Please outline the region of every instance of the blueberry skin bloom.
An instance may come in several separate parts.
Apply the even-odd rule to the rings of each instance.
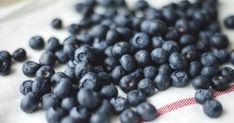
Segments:
[[[133,90],[127,93],[127,99],[129,104],[133,106],[137,106],[138,105],[146,100],[146,96],[142,91],[138,90]]]
[[[179,47],[177,43],[174,41],[165,41],[162,46],[162,49],[167,50],[165,51],[169,52],[169,54],[173,53],[174,52],[178,52],[179,51]]]
[[[101,80],[96,73],[90,72],[89,72],[86,74],[80,79],[79,84],[79,88],[88,88],[94,90],[99,90],[101,87]]]
[[[153,120],[158,116],[156,108],[151,104],[146,102],[144,103],[142,103],[136,107],[136,111],[140,116],[142,121],[151,121]]]
[[[204,66],[208,66],[217,65],[218,63],[218,58],[212,53],[205,53],[201,55],[201,62]]]
[[[121,97],[115,97],[117,98],[112,98],[110,101],[110,102],[114,109],[114,113],[119,114],[125,110],[127,108],[128,104],[127,100],[125,98]]]
[[[144,50],[140,50],[136,52],[134,56],[135,59],[139,66],[145,66],[149,64],[150,64],[151,60],[150,61],[151,58],[150,53],[148,51]]]
[[[203,76],[199,76],[195,77],[192,81],[192,84],[193,88],[197,90],[198,89],[208,89],[209,87],[211,82],[210,81],[207,77]]]
[[[121,64],[124,69],[129,72],[134,70],[136,66],[136,62],[132,56],[128,54],[126,54],[122,56],[119,61],[120,61]]]
[[[75,73],[77,81],[78,80],[82,78],[83,76],[89,72],[92,72],[93,70],[93,69],[92,65],[91,65],[87,63],[81,62],[77,64],[75,68]]]
[[[185,70],[187,68],[188,64],[184,56],[179,53],[175,53],[177,52],[173,53],[169,56],[169,61],[171,68],[175,69],[176,70]]]
[[[11,63],[11,59],[12,57],[10,53],[7,51],[4,50],[0,51],[0,60],[3,61],[7,61]]]
[[[186,87],[184,86],[188,85],[189,82],[189,78],[186,72],[182,71],[175,71],[171,74],[172,84],[173,86],[178,87]]]
[[[119,43],[115,43],[112,49],[112,51],[113,55],[117,57],[121,57],[121,56],[130,52],[130,47],[128,43],[126,42],[117,42]]]
[[[18,48],[20,49],[15,50],[12,55],[12,57],[15,61],[19,61],[20,62],[25,60],[27,56],[27,55],[26,51],[22,48]]]
[[[152,66],[148,66],[144,68],[143,73],[145,78],[153,80],[151,79],[154,79],[155,75],[156,77],[157,71],[156,67]]]
[[[119,85],[121,89],[125,92],[128,92],[137,88],[138,81],[137,80],[135,77],[128,75],[123,76],[120,80]]]
[[[224,49],[228,47],[229,41],[228,37],[226,35],[218,33],[214,34],[210,39],[211,40],[209,40],[212,47],[220,49]]]
[[[61,44],[60,44],[58,39],[55,37],[50,37],[47,42],[47,44],[45,48],[46,51],[49,51],[54,53],[62,48]]]
[[[25,95],[25,97],[21,100],[20,105],[21,110],[27,113],[31,113],[35,111],[36,111],[37,107],[38,108],[40,100],[39,102],[39,98],[35,93],[29,92],[29,93]]]
[[[147,96],[150,96],[154,94],[155,92],[155,87],[152,80],[148,79],[142,79],[138,84],[138,89],[145,93]]]
[[[220,116],[221,115],[223,111],[223,107],[221,103],[215,100],[210,100],[206,101],[203,105],[203,110],[206,115],[212,118],[216,118]]]
[[[161,48],[157,48],[153,50],[152,49],[151,55],[152,61],[157,64],[162,64],[167,62],[168,61],[169,53],[165,50]]]
[[[145,33],[136,33],[131,41],[131,45],[136,48],[139,49],[144,49],[148,47],[149,47],[150,41],[150,40],[149,36]]]
[[[127,73],[126,72],[123,67],[119,65],[120,66],[117,66],[112,70],[111,75],[112,78],[115,83],[119,83],[118,82],[122,77],[123,76]]]
[[[56,57],[52,52],[48,51],[46,52],[44,52],[41,56],[39,60],[39,62],[41,65],[54,66],[56,62]]]
[[[92,63],[93,62],[95,57],[93,53],[92,49],[87,46],[84,46],[77,48],[75,51],[74,57],[76,61],[81,62]]]
[[[98,107],[100,103],[101,102],[98,94],[94,91],[90,89],[85,88],[81,88],[83,89],[80,89],[79,93],[78,91],[77,99],[79,103],[80,104],[85,107],[89,109],[94,109]]]
[[[193,61],[191,62],[190,63],[189,70],[188,71],[191,77],[195,77],[199,75],[201,71],[202,67],[202,64],[198,61]]]
[[[21,94],[25,95],[30,92],[32,92],[32,85],[33,81],[31,80],[26,80],[22,82],[20,86],[20,90]]]
[[[32,37],[29,41],[29,45],[32,49],[39,50],[43,49],[45,44],[44,39],[40,36],[36,36]]]
[[[140,119],[139,115],[137,113],[130,109],[127,109],[121,113],[120,118],[121,123],[139,123]]]
[[[53,92],[54,94],[62,99],[68,96],[71,91],[72,87],[72,81],[71,80],[67,78],[64,78],[60,80],[60,81],[54,89]]]
[[[230,29],[234,29],[234,16],[233,15],[228,17],[224,20],[224,22],[225,26]]]
[[[48,110],[50,107],[54,107],[59,106],[59,103],[60,101],[58,97],[51,93],[49,93],[42,96],[42,107],[44,110]]]
[[[213,94],[212,90],[208,89],[200,89],[198,90],[197,90],[195,94],[195,98],[196,102],[200,104],[204,104],[207,100],[211,100],[213,98]]]
[[[24,63],[22,67],[22,71],[24,74],[25,75],[29,77],[33,77],[37,74],[36,73],[40,67],[41,65],[33,61],[28,61]]]

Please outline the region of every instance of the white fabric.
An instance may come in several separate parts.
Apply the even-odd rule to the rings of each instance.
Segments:
[[[0,50],[7,50],[11,52],[17,48],[21,47],[26,49],[28,54],[28,60],[33,60],[37,61],[42,51],[34,51],[28,47],[28,41],[30,37],[37,34],[41,35],[46,39],[51,36],[55,36],[62,40],[67,36],[67,33],[63,31],[56,31],[51,29],[50,24],[51,20],[55,17],[63,18],[65,26],[66,26],[72,22],[78,22],[79,16],[74,11],[74,4],[80,0],[0,0]],[[22,63],[13,63],[12,68],[12,73],[8,76],[0,77],[0,123],[46,123],[45,116],[45,112],[41,111],[38,111],[32,114],[26,114],[20,110],[19,105],[20,101],[23,96],[19,93],[19,86],[24,79],[30,79],[23,75],[21,71]],[[220,118],[212,119],[205,116],[202,111],[202,107],[199,105],[194,105],[180,109],[159,117],[159,118],[151,123],[199,123],[197,122],[206,123],[234,123],[234,93],[229,93],[229,94],[216,98],[224,105],[224,113]],[[191,86],[184,88],[170,88],[169,90],[162,92],[156,94],[149,99],[156,107],[160,107],[177,100],[189,97],[193,97],[194,91]],[[221,21],[230,14],[234,14],[234,0],[224,0],[220,2],[219,10]],[[159,7],[171,1],[168,0],[149,0],[152,6],[155,6]],[[223,29],[224,31],[229,37],[232,44],[230,47],[234,48],[233,44],[234,38],[234,31]],[[113,123],[119,123],[119,120],[114,120]],[[63,67],[59,67],[58,70],[62,70]],[[128,2],[132,2],[135,0],[131,0]]]

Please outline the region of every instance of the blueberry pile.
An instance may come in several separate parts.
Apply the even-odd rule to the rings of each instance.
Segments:
[[[22,70],[24,74],[29,77],[35,77],[35,80],[27,80],[22,83],[20,87],[20,92],[25,95],[20,104],[21,109],[28,114],[40,109],[46,110],[46,118],[49,123],[110,123],[112,115],[119,115],[121,123],[138,123],[142,121],[152,121],[159,115],[156,108],[151,104],[146,102],[148,97],[172,87],[176,87],[180,88],[185,87],[191,83],[193,87],[196,91],[195,96],[196,101],[203,106],[204,113],[210,117],[219,117],[222,113],[223,108],[221,104],[213,98],[213,90],[222,91],[226,90],[234,79],[234,70],[230,67],[220,67],[225,63],[230,62],[234,65],[234,50],[228,52],[229,40],[225,34],[222,34],[217,10],[218,0],[196,0],[192,3],[188,1],[182,1],[178,3],[172,3],[160,9],[153,8],[145,0],[138,0],[132,9],[128,6],[124,0],[86,0],[82,3],[75,4],[76,11],[83,16],[79,23],[73,23],[66,28],[70,34],[61,44],[56,37],[50,37],[45,45],[44,39],[40,36],[35,36],[30,39],[29,46],[36,50],[45,49],[38,62],[28,61],[23,64]],[[4,74],[8,73],[10,65],[9,61],[10,55],[5,52],[0,52],[0,73]],[[19,61],[24,60],[25,53],[21,48],[12,55],[14,60]],[[56,29],[63,29],[63,24],[61,19],[56,18],[52,21],[51,26]],[[66,64],[66,69],[62,72],[57,72],[53,69],[59,64]],[[116,86],[126,93],[126,97],[120,96]],[[234,25],[228,20],[226,20],[227,25]],[[98,12],[97,8],[102,9]]]

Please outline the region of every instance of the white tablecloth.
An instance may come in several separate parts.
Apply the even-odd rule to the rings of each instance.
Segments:
[[[67,33],[63,31],[56,31],[50,28],[50,24],[51,20],[56,17],[63,19],[66,26],[72,22],[78,22],[79,16],[74,11],[74,5],[78,0],[0,0],[0,50],[6,50],[13,52],[17,48],[21,47],[26,49],[28,54],[28,60],[33,60],[37,61],[42,51],[34,51],[28,47],[28,41],[32,35],[42,35],[46,40],[51,36],[55,36],[62,40],[67,36]],[[26,114],[20,110],[19,105],[22,96],[19,92],[19,86],[24,79],[30,79],[23,75],[21,71],[22,63],[13,63],[12,68],[12,73],[8,76],[0,76],[0,123],[46,123],[45,116],[45,112],[41,111],[38,111],[32,114]],[[214,119],[209,118],[203,114],[201,105],[193,104],[165,114],[159,117],[151,123],[199,123],[197,122],[206,123],[234,123],[234,91],[216,98],[223,104],[224,112],[220,118]],[[194,91],[191,86],[184,88],[170,88],[169,90],[162,92],[156,94],[149,99],[157,108],[159,108],[178,100],[193,97]],[[220,2],[219,10],[221,21],[230,14],[234,14],[234,0],[224,0]],[[161,6],[169,2],[169,0],[149,0],[152,6]],[[223,29],[224,33],[228,34],[229,38],[232,43],[230,47],[234,48],[234,31]],[[112,122],[119,122],[119,120],[115,120]],[[57,69],[62,70],[63,66]],[[131,2],[135,0],[130,0]]]

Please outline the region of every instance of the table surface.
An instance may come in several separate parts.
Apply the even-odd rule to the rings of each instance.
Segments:
[[[40,54],[44,51],[34,51],[28,47],[28,41],[32,35],[42,35],[46,40],[51,36],[56,36],[62,41],[68,34],[64,31],[57,31],[52,29],[49,24],[53,18],[58,17],[63,19],[66,26],[73,22],[77,22],[79,20],[79,16],[74,11],[74,5],[78,0],[0,0],[0,50],[7,50],[12,53],[14,50],[21,47],[26,49],[28,54],[28,60],[38,61]],[[22,63],[13,63],[11,75],[5,76],[0,76],[0,123],[46,123],[45,116],[45,112],[41,111],[38,111],[32,114],[26,114],[20,110],[19,103],[23,96],[19,92],[19,86],[23,80],[30,79],[30,78],[25,77],[21,71]],[[222,116],[216,119],[210,119],[203,114],[201,106],[196,104],[176,110],[159,117],[159,118],[151,123],[178,123],[176,122],[185,123],[189,122],[192,123],[202,122],[209,123],[227,123],[234,122],[233,113],[234,115],[234,93],[229,93],[216,98],[224,105],[224,112]],[[158,93],[148,99],[153,104],[158,108],[182,99],[193,97],[194,91],[191,86],[184,88],[171,88],[166,91]],[[220,0],[219,13],[221,21],[229,15],[234,14],[234,0]],[[152,6],[159,7],[174,0],[149,0],[149,2]],[[228,30],[223,27],[223,32],[228,35],[231,42],[230,48],[234,48],[234,30]],[[62,71],[64,67],[55,68],[58,71]],[[118,122],[120,121],[114,118],[113,123]],[[176,103],[183,104],[183,100]],[[131,4],[134,0],[129,0]],[[233,87],[230,92],[234,90]]]

